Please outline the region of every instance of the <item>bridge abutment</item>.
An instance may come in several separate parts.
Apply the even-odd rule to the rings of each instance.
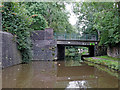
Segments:
[[[89,56],[91,57],[95,56],[95,52],[94,54],[95,48],[94,47],[96,46],[90,46],[89,49]]]
[[[60,60],[64,59],[65,57],[65,46],[63,45],[57,45],[57,59]]]
[[[32,55],[32,60],[35,60],[33,61],[38,60],[53,60],[57,58],[57,42],[53,37],[53,29],[49,28],[46,29],[42,31],[42,30],[35,31],[31,33],[32,44],[33,44],[32,49],[33,57]]]

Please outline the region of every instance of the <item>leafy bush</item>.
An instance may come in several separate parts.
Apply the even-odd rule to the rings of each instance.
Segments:
[[[33,21],[31,25],[31,28],[35,30],[44,30],[47,26],[47,22],[44,17],[40,14],[36,14],[38,15],[32,15]]]
[[[6,31],[12,33],[17,40],[18,48],[20,51],[22,55],[22,63],[28,63],[30,61],[31,57],[31,44],[30,35],[30,31],[33,31],[28,27],[30,26],[32,22],[32,18],[30,18],[27,14],[26,15],[27,11],[24,7],[25,7],[24,4],[20,3],[10,2],[5,2],[4,4],[3,2],[2,13],[2,23],[3,31]]]

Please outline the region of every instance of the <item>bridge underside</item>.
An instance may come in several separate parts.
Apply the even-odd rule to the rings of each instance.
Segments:
[[[89,51],[89,55],[83,55],[83,57],[91,57],[95,56],[95,47],[98,43],[98,41],[91,41],[77,40],[57,40],[57,50],[58,54],[57,55],[58,59],[62,60],[63,58],[64,60],[65,54],[65,46],[79,46],[88,47]],[[95,44],[93,45],[90,44]]]

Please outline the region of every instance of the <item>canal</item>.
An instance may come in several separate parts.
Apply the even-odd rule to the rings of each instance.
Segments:
[[[10,67],[2,70],[2,87],[5,88],[118,88],[119,85],[118,84],[119,81],[117,77],[113,76],[108,73],[101,70],[95,67],[89,65],[82,61],[74,60],[70,58],[70,59],[55,61],[36,61],[32,62],[29,64],[22,64]]]

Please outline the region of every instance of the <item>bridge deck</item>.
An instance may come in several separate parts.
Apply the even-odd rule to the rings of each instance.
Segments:
[[[63,39],[57,39],[57,41],[76,41],[89,42],[100,42],[97,40],[92,40],[90,39],[91,40],[87,39],[88,40],[82,39],[78,40],[72,39],[65,39],[67,40]]]
[[[99,41],[95,40],[57,40],[57,44],[60,45],[73,45],[86,46],[97,45]]]

